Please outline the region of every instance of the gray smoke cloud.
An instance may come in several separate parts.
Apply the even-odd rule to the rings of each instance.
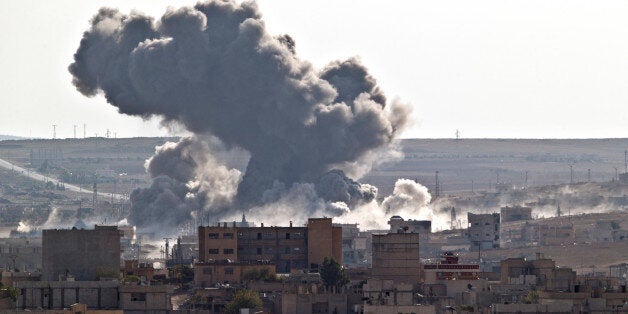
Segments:
[[[102,8],[92,20],[90,29],[85,32],[69,70],[78,91],[87,96],[103,93],[108,102],[124,114],[143,117],[161,116],[164,123],[178,123],[197,136],[215,136],[228,147],[239,147],[250,153],[250,159],[237,188],[237,206],[246,207],[260,204],[265,191],[271,189],[276,181],[289,186],[296,183],[317,183],[316,191],[327,200],[354,204],[374,198],[376,188],[362,185],[333,170],[336,166],[359,161],[374,150],[388,145],[407,123],[408,107],[396,101],[389,102],[358,58],[333,62],[319,72],[311,64],[297,57],[293,38],[287,35],[273,36],[267,33],[255,2],[209,1],[194,6],[168,10],[158,21],[139,13],[123,14],[114,9]],[[174,149],[157,152],[147,166],[149,173],[158,182],[145,191],[136,193],[134,208],[156,205],[158,190],[186,203],[179,184],[164,188],[167,177],[185,186],[191,181],[202,183],[215,177],[206,173],[193,158],[178,158],[182,155]],[[138,198],[144,192],[154,201],[144,204],[145,198]],[[211,207],[201,195],[200,207]],[[328,184],[339,187],[342,191],[332,191]],[[190,149],[195,150],[197,146],[182,143]]]
[[[153,180],[149,188],[135,190],[131,195],[132,208],[128,221],[142,228],[149,228],[156,227],[160,229],[180,225],[191,218],[192,213],[203,213],[208,212],[215,216],[224,216],[228,211],[236,194],[238,184],[241,178],[241,173],[238,169],[229,168],[214,157],[215,153],[227,150],[211,138],[203,138],[195,136],[181,139],[178,143],[169,142],[157,147],[154,156],[147,160],[145,165],[147,172]]]

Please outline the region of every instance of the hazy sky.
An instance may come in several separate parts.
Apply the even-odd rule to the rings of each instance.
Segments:
[[[628,1],[510,1],[506,0],[448,1],[324,1],[264,0],[258,2],[269,30],[273,34],[290,34],[296,41],[298,55],[320,69],[333,60],[359,55],[390,99],[396,97],[414,106],[415,123],[402,137],[452,137],[458,128],[462,137],[571,138],[628,137]],[[101,97],[85,98],[74,89],[67,68],[90,19],[101,6],[117,7],[127,14],[132,8],[159,17],[169,5],[193,4],[197,1],[35,1],[1,0],[0,8],[0,134],[42,137],[52,137],[52,124],[57,124],[57,137],[72,137],[73,125],[77,125],[77,135],[82,137],[82,125],[87,124],[87,136],[103,135],[108,128],[119,137],[165,135],[169,132],[159,127],[159,123],[121,115]]]

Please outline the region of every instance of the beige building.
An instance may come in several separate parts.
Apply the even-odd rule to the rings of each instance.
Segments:
[[[534,286],[545,291],[573,291],[574,286],[576,279],[576,274],[571,268],[560,268],[556,266],[555,261],[545,258],[543,258],[539,255],[536,260],[527,260],[524,258],[509,258],[501,262],[501,284],[519,284],[523,283],[530,284],[531,279],[527,279],[530,275],[535,276],[535,281]]]
[[[265,272],[270,276],[274,276],[276,273],[275,265],[267,261],[251,262],[235,262],[216,261],[218,262],[200,263],[195,264],[194,273],[195,287],[211,287],[217,283],[224,284],[241,283],[249,272]]]
[[[76,280],[93,281],[101,277],[117,278],[119,276],[121,251],[120,238],[123,234],[116,226],[100,226],[96,225],[94,230],[78,229],[55,229],[43,230],[42,235],[43,265],[42,280],[56,281],[61,277],[73,276]]]
[[[394,314],[399,313],[436,313],[436,308],[432,305],[418,305],[418,298],[416,292],[416,284],[399,282],[392,280],[369,279],[363,286],[363,295],[364,303],[354,310],[357,313],[371,314],[388,313]]]
[[[491,249],[500,247],[500,214],[495,213],[493,214],[478,214],[468,213],[468,228],[466,234],[471,243],[471,247],[475,250],[482,249]]]
[[[419,255],[419,234],[415,233],[390,233],[388,234],[374,234],[372,240],[372,278],[384,280],[393,280],[397,282],[419,283],[421,270]]]
[[[90,309],[122,309],[126,312],[154,310],[164,311],[172,309],[170,298],[174,290],[173,286],[167,285],[148,286],[144,285],[123,285],[115,281],[34,281],[30,282],[19,282],[14,285],[19,293],[17,297],[17,309],[22,310],[45,309],[55,310],[67,308],[77,303],[83,304]]]
[[[309,218],[306,226],[300,227],[293,227],[291,222],[289,227],[272,226],[248,227],[239,227],[235,224],[229,225],[225,223],[219,226],[198,227],[199,247],[199,260],[203,263],[230,260],[228,261],[248,262],[267,261],[276,265],[277,273],[288,273],[294,270],[306,270],[317,273],[325,257],[332,257],[342,265],[342,228],[333,226],[331,218]]]

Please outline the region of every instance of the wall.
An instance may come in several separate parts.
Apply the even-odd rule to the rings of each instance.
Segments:
[[[372,244],[372,277],[379,279],[389,279],[398,282],[418,282],[420,279],[421,269],[419,257],[419,235],[410,233],[392,233],[383,235],[373,235]]]
[[[43,230],[43,265],[42,280],[58,280],[60,275],[65,275],[67,270],[77,280],[85,281],[96,280],[99,274],[107,273],[116,277],[120,270],[120,256],[121,252],[120,243],[121,232],[114,226],[96,226],[95,230]]]

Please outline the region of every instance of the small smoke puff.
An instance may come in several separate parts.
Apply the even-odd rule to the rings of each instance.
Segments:
[[[426,187],[411,180],[407,179],[400,179],[395,182],[395,186],[392,195],[386,197],[382,203],[382,206],[385,211],[389,213],[394,213],[405,209],[418,210],[428,205],[431,199],[431,196]]]

